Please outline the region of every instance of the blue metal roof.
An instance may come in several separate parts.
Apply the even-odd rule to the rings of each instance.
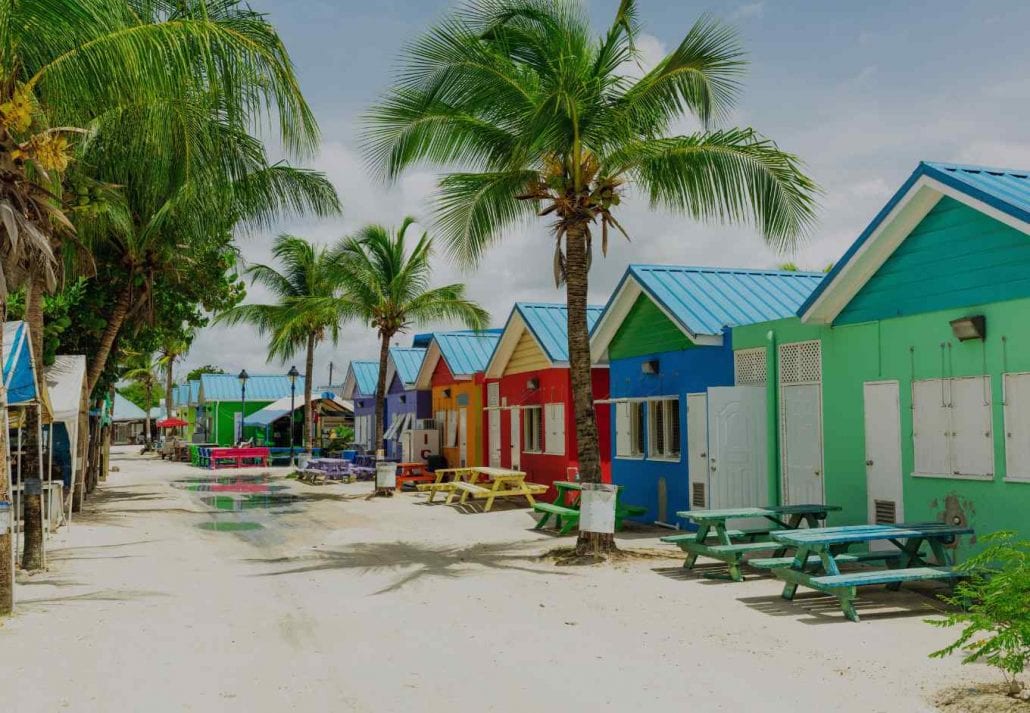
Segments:
[[[725,328],[790,317],[824,278],[823,273],[792,271],[657,265],[630,265],[622,282],[632,275],[647,294],[688,332],[695,335],[720,335]]]
[[[246,385],[246,401],[274,401],[290,395],[291,391],[290,379],[284,375],[250,375]],[[243,396],[240,382],[235,375],[223,374],[201,374],[200,379],[206,402],[229,401],[236,402],[241,401]],[[298,377],[296,384],[296,393],[304,393],[304,377]]]
[[[533,334],[544,350],[551,362],[567,362],[569,358],[568,353],[568,327],[567,308],[565,304],[520,302],[515,305],[513,313],[517,311],[522,317],[527,327]],[[591,331],[604,311],[604,306],[587,305],[587,329]]]
[[[389,353],[394,365],[395,370],[401,381],[407,387],[413,385],[416,380],[427,350],[423,348],[390,347]]]
[[[1024,222],[1030,223],[1030,171],[930,162],[921,162],[912,174],[879,212],[828,274],[822,284],[814,290],[796,312],[802,316],[815,302],[920,178],[927,176]]]
[[[349,368],[353,371],[355,378],[355,395],[370,396],[375,394],[378,380],[379,368],[378,362],[374,361],[352,361]]]
[[[433,333],[421,333],[413,336],[411,347],[420,348],[427,348],[433,337]]]
[[[435,333],[434,337],[448,368],[454,376],[470,376],[485,369],[503,330],[499,329],[491,329],[478,332],[466,331]]]

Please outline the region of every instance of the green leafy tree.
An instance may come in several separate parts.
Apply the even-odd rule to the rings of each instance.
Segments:
[[[798,159],[750,128],[715,128],[734,106],[745,61],[734,31],[710,19],[699,20],[669,54],[640,76],[631,76],[640,59],[634,43],[639,31],[636,1],[622,0],[610,28],[596,39],[582,4],[568,0],[473,0],[410,46],[403,59],[396,86],[369,111],[364,139],[370,162],[389,180],[418,163],[462,166],[441,178],[436,214],[441,236],[460,263],[473,266],[510,225],[539,215],[548,217],[555,243],[553,264],[556,281],[566,286],[570,364],[580,475],[585,482],[600,482],[598,435],[591,390],[589,340],[586,316],[589,269],[596,230],[605,254],[611,230],[627,233],[616,217],[623,199],[639,191],[655,206],[676,210],[698,220],[754,223],[771,246],[789,250],[812,222],[816,187],[802,172]],[[614,546],[613,537],[581,533],[577,548],[581,553],[606,551]],[[678,122],[685,117],[697,120],[702,129],[690,134],[677,133]]]
[[[368,225],[339,245],[339,280],[343,293],[338,309],[343,318],[359,320],[377,331],[380,343],[379,366],[375,400],[375,441],[378,449],[383,442],[387,363],[390,344],[395,335],[415,325],[424,325],[442,321],[457,321],[473,329],[486,328],[489,314],[466,296],[465,284],[452,284],[434,288],[430,286],[433,241],[426,232],[422,234],[409,253],[407,243],[407,232],[416,221],[408,216],[394,233],[382,225]]]
[[[930,655],[935,658],[942,658],[961,650],[965,653],[963,663],[983,662],[999,669],[1005,678],[1010,696],[1018,695],[1024,688],[1019,678],[1030,660],[1030,541],[1017,540],[1013,532],[1000,532],[989,535],[981,540],[988,546],[958,567],[970,576],[957,585],[954,595],[945,598],[959,610],[941,619],[927,620],[936,627],[963,627],[959,638],[948,646]]]
[[[216,322],[230,324],[249,323],[257,327],[260,334],[269,336],[268,358],[284,362],[303,350],[305,355],[304,396],[305,447],[310,454],[313,447],[316,433],[311,404],[315,349],[326,337],[337,343],[341,319],[338,298],[340,283],[335,269],[337,258],[331,251],[295,236],[284,234],[275,239],[273,255],[281,268],[256,263],[243,272],[254,283],[264,286],[276,300],[273,304],[243,304],[219,315]]]
[[[208,364],[206,364],[193,369],[187,373],[186,381],[189,382],[199,379],[202,374],[225,374],[226,372],[221,367]]]

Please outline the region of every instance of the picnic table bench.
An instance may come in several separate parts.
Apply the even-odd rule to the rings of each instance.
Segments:
[[[406,462],[397,464],[396,485],[396,490],[400,491],[405,483],[426,484],[432,484],[435,480],[435,475],[426,471],[426,464],[422,462]]]
[[[246,467],[252,465],[260,465],[267,466],[269,458],[269,449],[265,447],[226,447],[222,448],[210,448],[206,459],[208,467],[212,470],[227,466],[235,468]]]
[[[489,512],[496,498],[524,497],[530,506],[535,505],[534,495],[538,495],[547,491],[547,486],[526,482],[527,473],[500,468],[482,467],[472,467],[476,475],[464,480],[457,480],[448,495],[447,503],[450,504],[460,491],[461,495],[458,503],[464,505],[470,497],[474,499],[485,499],[484,512]],[[489,479],[490,488],[477,483],[479,475]]]
[[[772,572],[785,582],[782,598],[792,600],[799,584],[834,596],[839,600],[842,611],[849,620],[857,622],[859,617],[854,607],[857,586],[885,584],[890,590],[896,590],[905,582],[934,580],[949,581],[965,575],[952,567],[945,546],[961,535],[974,533],[972,528],[934,522],[908,525],[858,525],[772,533],[773,540],[797,549],[789,564],[773,566]],[[886,570],[867,570],[841,573],[839,565],[848,561],[849,555],[841,550],[855,544],[866,544],[887,541],[897,546],[897,553],[869,553],[869,559],[880,559],[882,555],[891,555],[890,568]],[[925,543],[929,546],[934,562],[929,562],[920,551]]]
[[[353,479],[350,462],[342,459],[322,458],[310,459],[305,468],[298,471],[298,481],[314,484],[322,484],[329,480],[338,480],[350,483]]]
[[[782,557],[789,548],[782,543],[761,538],[773,535],[780,530],[796,530],[804,524],[813,529],[832,511],[839,511],[842,507],[822,504],[798,504],[782,506],[736,508],[732,509],[682,511],[677,513],[678,517],[694,521],[698,527],[697,533],[662,537],[661,541],[678,545],[688,555],[684,563],[685,569],[693,569],[698,556],[706,556],[726,563],[729,568],[729,579],[740,582],[743,578],[740,567],[746,555],[770,551],[776,557]],[[726,522],[731,520],[763,518],[771,523],[771,527],[736,530],[727,528]],[[749,541],[733,543],[733,539],[746,539]]]
[[[456,488],[456,483],[478,478],[478,473],[475,468],[469,467],[461,468],[444,468],[435,470],[433,482],[417,484],[417,489],[421,492],[428,492],[427,503],[432,503],[438,493],[452,493]]]
[[[534,503],[533,510],[543,513],[542,517],[533,528],[542,530],[553,517],[560,535],[568,534],[578,527],[580,516],[580,502],[583,483],[571,481],[555,481],[553,485],[558,493],[552,503]],[[616,486],[615,530],[623,530],[624,518],[646,513],[646,507],[625,504],[621,500],[621,486]]]

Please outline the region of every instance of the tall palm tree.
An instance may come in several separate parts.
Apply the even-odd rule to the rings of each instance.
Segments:
[[[393,232],[380,225],[368,225],[353,236],[344,240],[339,247],[339,278],[343,294],[340,311],[345,317],[362,321],[376,330],[380,341],[379,367],[375,399],[375,442],[379,449],[383,442],[387,363],[390,344],[395,336],[415,325],[423,325],[444,320],[460,322],[472,329],[483,329],[488,324],[489,316],[485,310],[467,298],[464,284],[457,283],[434,288],[430,287],[433,240],[424,231],[409,253],[406,241],[408,229],[415,223],[414,218],[406,217],[398,229]]]
[[[253,324],[261,334],[270,336],[268,358],[285,362],[303,349],[305,354],[304,412],[305,434],[304,445],[309,454],[313,448],[316,434],[311,402],[314,366],[314,354],[318,345],[328,337],[334,344],[338,341],[341,316],[338,309],[339,284],[336,271],[336,256],[330,250],[293,235],[281,234],[273,245],[273,257],[281,265],[280,269],[264,264],[251,265],[243,272],[255,284],[260,284],[270,292],[277,302],[270,304],[248,304],[240,305],[218,316],[216,323],[236,324],[244,322]]]
[[[679,211],[695,219],[754,223],[771,246],[788,250],[813,221],[815,186],[802,172],[798,159],[749,128],[713,128],[732,108],[745,62],[734,32],[712,19],[700,19],[680,43],[650,71],[636,71],[637,2],[622,0],[610,29],[595,40],[582,4],[571,0],[474,0],[410,46],[394,88],[369,112],[365,142],[370,162],[389,180],[417,163],[458,164],[463,169],[441,177],[436,220],[451,252],[465,264],[474,264],[509,224],[538,215],[551,217],[556,282],[566,286],[570,364],[581,479],[600,482],[598,435],[592,400],[586,306],[593,237],[599,230],[602,255],[606,252],[610,230],[626,233],[616,215],[623,199],[640,191],[655,205]],[[601,552],[614,547],[612,537],[581,533],[577,550]],[[694,133],[676,134],[677,122],[686,117],[698,121],[702,128]]]

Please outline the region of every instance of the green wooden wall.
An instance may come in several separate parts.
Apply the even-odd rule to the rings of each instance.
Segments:
[[[914,314],[966,305],[1003,301],[1030,295],[1030,237],[950,197],[943,197],[891,256],[868,281],[835,320],[835,324],[848,324]]]
[[[686,349],[694,346],[682,332],[655,304],[650,298],[642,294],[637,299],[609,346],[609,359],[621,359],[662,352]]]
[[[234,445],[234,424],[235,414],[240,412],[243,405],[241,402],[232,402],[225,401],[207,404],[208,412],[212,417],[213,433],[209,434],[213,441],[224,446]],[[246,414],[250,415],[270,404],[270,401],[256,401],[246,400]],[[248,426],[248,436],[251,430]]]

